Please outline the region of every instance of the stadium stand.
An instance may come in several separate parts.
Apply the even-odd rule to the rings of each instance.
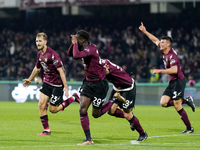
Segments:
[[[35,64],[37,50],[35,46],[35,37],[37,32],[46,32],[48,36],[48,46],[58,51],[65,66],[67,74],[67,80],[72,81],[81,81],[85,77],[81,60],[73,60],[67,56],[67,48],[70,44],[70,34],[74,34],[79,29],[85,29],[91,33],[91,42],[95,43],[99,48],[100,55],[102,58],[106,58],[121,66],[133,77],[139,82],[151,82],[150,77],[151,79],[150,69],[154,67],[159,68],[164,68],[161,56],[158,51],[158,48],[153,45],[138,29],[141,21],[145,23],[148,30],[158,37],[165,35],[171,35],[174,40],[173,46],[179,55],[182,66],[182,69],[186,77],[192,75],[194,80],[198,83],[200,79],[200,31],[199,24],[200,22],[198,16],[200,15],[198,9],[189,10],[185,10],[180,13],[175,15],[171,14],[166,15],[154,14],[150,14],[146,15],[143,11],[138,17],[139,13],[132,16],[102,16],[98,17],[94,16],[63,16],[57,12],[54,16],[50,13],[53,8],[49,8],[45,10],[40,8],[36,13],[26,14],[21,13],[21,17],[14,19],[4,19],[0,26],[0,80],[21,80],[24,78],[28,77]],[[155,82],[167,82],[166,76],[160,75],[158,80]],[[43,18],[39,16],[49,14],[48,17]]]

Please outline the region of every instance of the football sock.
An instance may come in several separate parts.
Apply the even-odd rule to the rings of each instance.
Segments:
[[[48,116],[46,115],[41,117],[40,116],[41,122],[42,124],[44,129],[49,129],[48,119]],[[49,131],[50,131],[51,130],[49,130]]]
[[[86,140],[91,140],[90,130],[89,125],[89,120],[87,112],[85,113],[80,113],[80,119],[82,127],[82,128],[84,131],[86,138]]]
[[[101,116],[107,112],[111,107],[112,106],[112,102],[110,101],[108,101],[108,102],[103,105],[102,105],[101,109],[101,113],[100,116]]]
[[[84,132],[86,137],[86,141],[87,140],[91,141],[91,137],[90,130],[85,130]]]
[[[124,115],[123,111],[117,108],[114,114],[112,115],[118,118],[125,118]]]
[[[171,100],[167,103],[167,107],[174,106],[173,100]],[[185,104],[186,102],[186,100],[184,99],[182,99],[182,104]]]
[[[186,112],[182,107],[182,109],[177,112],[179,113],[182,120],[186,126],[186,127],[191,129],[191,125]]]
[[[50,131],[49,127],[48,127],[43,130],[49,132],[50,132]]]
[[[75,99],[73,96],[63,101],[63,103],[61,104],[63,106],[63,109],[62,110],[64,110],[67,106],[70,105],[72,102],[74,102]],[[64,103],[64,104],[63,104]]]
[[[140,124],[138,119],[134,116],[133,117],[131,120],[128,120],[131,124],[137,131],[139,134],[144,134],[145,132]]]

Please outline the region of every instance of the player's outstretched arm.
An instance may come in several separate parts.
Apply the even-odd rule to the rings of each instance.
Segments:
[[[139,30],[140,30],[147,36],[148,36],[149,39],[158,46],[158,45],[160,42],[160,40],[152,34],[147,31],[145,26],[144,25],[142,21],[141,24],[139,28]]]
[[[23,79],[24,83],[23,84],[23,86],[27,87],[26,86],[30,85],[31,81],[37,76],[40,70],[39,68],[35,67],[32,72],[29,78],[27,79]]]

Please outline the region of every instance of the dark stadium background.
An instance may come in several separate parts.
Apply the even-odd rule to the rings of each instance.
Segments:
[[[70,35],[76,33],[77,30],[84,29],[90,32],[91,36],[91,42],[93,42],[99,47],[99,51],[102,58],[107,58],[124,68],[137,82],[141,89],[147,85],[153,83],[157,83],[157,88],[162,90],[162,86],[168,82],[167,77],[163,75],[155,76],[150,74],[150,69],[154,67],[159,68],[163,68],[162,58],[155,45],[137,29],[143,21],[148,30],[158,37],[165,35],[171,35],[174,41],[173,46],[179,55],[183,71],[186,77],[192,76],[196,83],[196,87],[191,87],[186,93],[193,94],[196,100],[200,98],[199,94],[200,66],[200,0],[178,0],[180,1],[170,0],[163,1],[155,0],[138,0],[134,1],[124,0],[114,0],[112,4],[105,0],[93,1],[84,4],[79,0],[49,0],[54,3],[40,3],[40,5],[30,5],[38,0],[10,0],[12,5],[9,5],[9,0],[0,0],[0,82],[1,89],[8,92],[10,89],[9,95],[21,80],[28,77],[35,64],[37,50],[35,46],[35,37],[38,32],[46,32],[48,36],[48,46],[58,51],[65,66],[68,81],[73,83],[75,81],[81,81],[84,77],[83,67],[80,60],[73,60],[67,56],[67,49],[71,43],[70,39]],[[159,104],[157,98],[161,94],[158,89],[154,96],[144,94],[147,89],[144,89],[140,97],[147,96],[157,101],[149,104]]]

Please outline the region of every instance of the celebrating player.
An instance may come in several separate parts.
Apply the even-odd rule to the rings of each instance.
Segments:
[[[132,109],[133,109],[135,105],[136,89],[136,85],[134,79],[131,78],[127,72],[126,72],[119,66],[106,59],[101,59],[102,65],[104,65],[106,69],[106,76],[107,80],[113,84],[113,89],[110,95],[110,98],[108,99],[113,99],[114,103],[108,113],[109,115],[121,118],[126,118],[128,122],[129,121],[131,130],[133,131],[136,130],[139,134],[139,139],[138,137],[137,141],[144,141],[148,136],[146,132],[145,132],[140,124],[140,123],[136,116],[132,113]],[[125,99],[126,101],[126,103],[118,102],[115,101],[116,98],[121,99]],[[123,110],[117,108],[118,106],[124,110],[122,111]]]
[[[92,111],[92,115],[95,119],[101,116],[107,112],[111,107],[112,106],[112,102],[110,101],[103,105],[104,101],[105,96],[106,97],[108,89],[108,83],[106,79],[105,78],[106,74],[106,70],[100,63],[100,59],[99,55],[98,50],[95,44],[90,44],[89,41],[89,34],[87,31],[83,30],[79,30],[76,35],[71,35],[72,39],[72,43],[68,50],[68,54],[69,56],[73,56],[75,58],[82,58],[85,72],[86,73],[86,77],[83,81],[82,88],[81,86],[80,93],[80,109],[79,107],[80,118],[81,124],[85,134],[86,138],[83,142],[78,144],[79,145],[87,145],[94,144],[94,143],[91,137],[89,125],[89,118],[87,112],[91,102],[93,106]]]
[[[37,55],[37,61],[35,66],[29,78],[22,81],[26,81],[22,84],[27,87],[31,82],[37,75],[40,71],[41,71],[43,83],[41,89],[40,88],[39,105],[38,103],[39,109],[39,113],[42,125],[43,125],[44,131],[40,134],[37,135],[49,135],[51,134],[48,122],[47,108],[45,107],[48,105],[48,101],[50,101],[49,111],[52,113],[55,113],[61,110],[62,110],[74,101],[80,102],[79,101],[79,97],[76,93],[71,97],[66,100],[63,101],[63,90],[65,93],[67,98],[68,96],[68,87],[65,73],[62,62],[58,53],[51,49],[51,48],[47,47],[47,36],[46,34],[42,32],[43,33],[38,33],[36,37],[36,45],[39,51]]]
[[[155,74],[157,73],[168,74],[169,78],[169,84],[162,96],[160,102],[161,106],[164,107],[174,106],[176,110],[179,114],[180,115],[182,120],[186,126],[187,128],[181,133],[193,133],[194,131],[193,127],[192,127],[187,115],[186,111],[183,109],[182,104],[186,103],[187,104],[191,107],[194,112],[195,110],[195,106],[193,100],[191,96],[185,99],[183,98],[184,96],[184,91],[186,84],[186,80],[184,75],[181,70],[179,58],[178,58],[177,54],[171,46],[172,46],[172,39],[168,36],[162,36],[160,40],[156,37],[147,31],[145,26],[144,26],[142,22],[139,28],[153,43],[157,45],[162,52],[163,54],[163,59],[165,66],[166,69],[153,69],[152,73]]]

